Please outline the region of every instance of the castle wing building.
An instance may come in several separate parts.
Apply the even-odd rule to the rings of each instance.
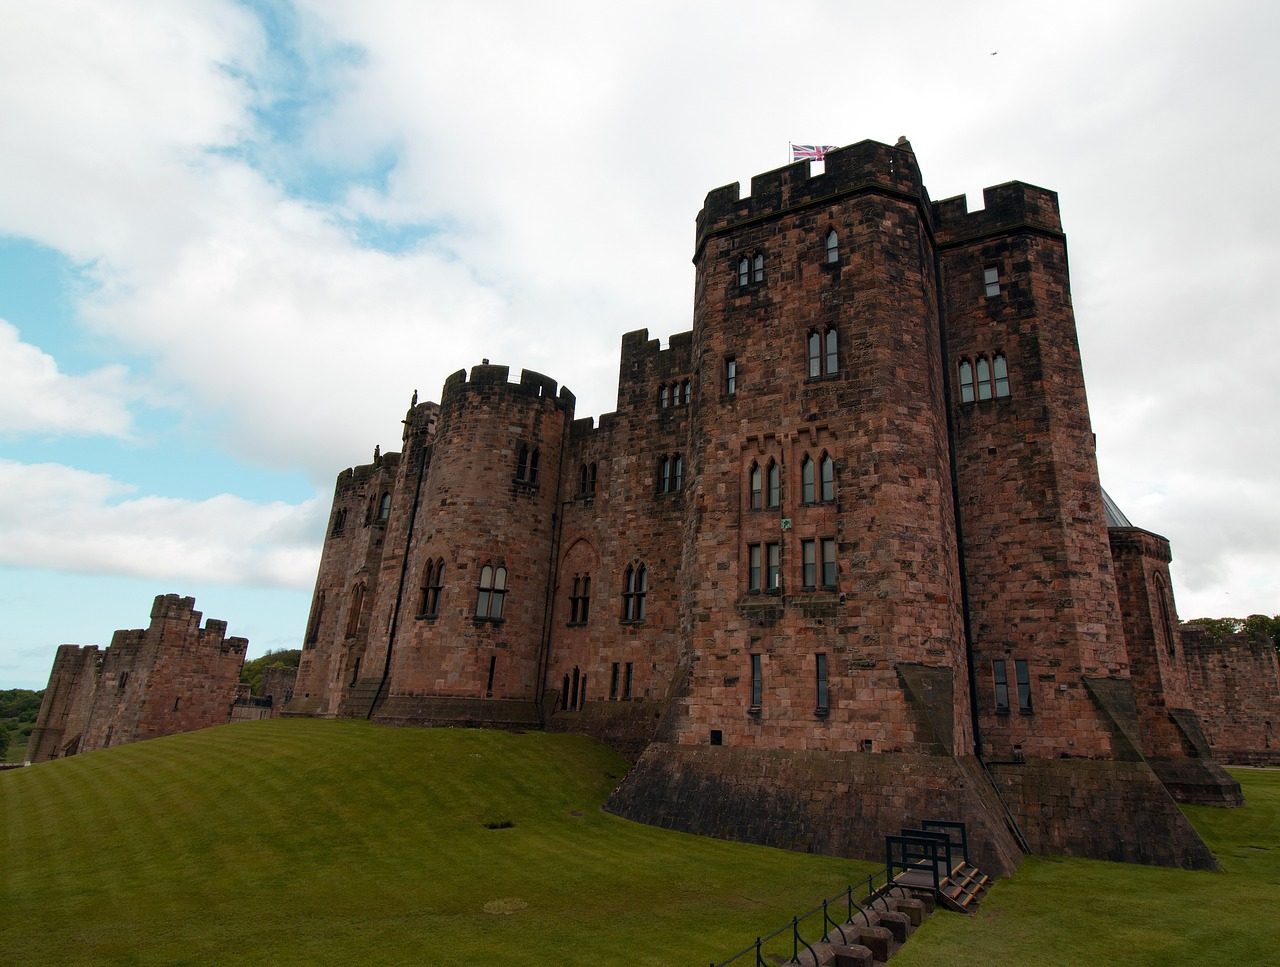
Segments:
[[[1216,864],[1173,801],[1239,802],[1239,788],[1209,755],[1180,651],[1164,539],[1130,525],[1099,486],[1056,193],[1017,181],[985,190],[983,210],[968,212],[964,198],[931,201],[909,143],[865,142],[829,152],[819,174],[803,161],[709,193],[696,221],[693,328],[661,345],[643,330],[623,335],[616,412],[575,420],[573,395],[543,375],[485,364],[449,377],[438,404],[414,402],[406,417],[402,451],[340,474],[291,711],[398,723],[544,727],[596,734],[637,761],[609,804],[624,816],[684,830],[841,854],[877,855],[885,834],[932,815],[965,820],[984,867],[1011,870],[1023,849],[1204,868]]]

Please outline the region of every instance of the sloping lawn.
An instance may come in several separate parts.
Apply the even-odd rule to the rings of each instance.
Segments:
[[[1022,967],[1113,964],[1137,967],[1144,965],[1280,965],[1280,769],[1230,770],[1242,784],[1248,805],[1238,810],[1188,806],[1184,810],[1223,864],[1222,873],[1194,872],[1067,858],[1025,857],[1015,877],[998,882],[973,916],[937,912],[894,959],[895,967],[950,967],[998,963]]]
[[[0,962],[7,964],[706,964],[725,956],[871,871],[874,864],[798,854],[689,836],[626,822],[599,809],[627,767],[598,743],[574,736],[435,729],[390,729],[352,721],[278,720],[234,725],[82,755],[0,775]]]

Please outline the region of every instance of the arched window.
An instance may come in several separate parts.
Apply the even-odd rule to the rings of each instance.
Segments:
[[[386,521],[389,517],[391,505],[391,496],[389,492],[383,492],[379,505],[378,518],[381,521]]]
[[[588,495],[588,471],[587,464],[583,463],[580,467],[579,476],[579,487],[578,491],[580,497]]]
[[[661,384],[659,395],[660,407],[662,408],[666,408],[670,405],[669,398],[669,389],[667,384]]]
[[[738,283],[740,287],[745,287],[749,282],[750,263],[746,257],[742,257],[738,264]]]
[[[997,399],[1009,396],[1009,382],[1006,358],[1001,354],[996,354],[993,358],[994,394]]]
[[[647,571],[644,564],[628,565],[624,575],[623,610],[623,621],[636,622],[643,621],[645,617],[645,599],[647,592]]]
[[[678,491],[682,489],[683,479],[683,461],[680,455],[673,456],[673,490]]]
[[[690,396],[691,392],[689,380],[684,380],[681,386],[681,400],[682,404],[687,406],[690,402]]]
[[[838,333],[834,327],[827,327],[822,330],[810,330],[807,340],[807,371],[810,378],[833,375],[839,372]]]
[[[537,482],[539,462],[539,450],[535,448],[531,451],[529,461],[529,469],[527,478],[527,482],[532,484]]]
[[[517,452],[516,477],[517,480],[525,480],[528,470],[528,459],[529,461],[528,447],[522,443],[518,448]]]
[[[807,453],[803,459],[801,465],[802,503],[809,504],[814,503],[816,495],[815,484],[815,468],[812,460]]]
[[[976,362],[976,375],[978,400],[989,400],[992,396],[990,364],[986,357],[980,355]]]
[[[331,534],[334,536],[340,536],[344,531],[347,514],[347,508],[342,508],[337,510],[334,516],[334,521]]]
[[[839,262],[839,247],[838,234],[833,228],[827,234],[825,243],[826,263],[831,264]]]
[[[766,507],[771,508],[776,508],[780,506],[781,484],[780,466],[771,459],[767,471],[767,484]]]
[[[961,359],[959,366],[959,379],[961,399],[961,403],[973,403],[975,398],[973,366],[968,359]]]
[[[824,453],[820,462],[820,500],[825,502],[834,501],[834,462],[830,456]]]
[[[506,588],[506,569],[502,567],[494,567],[487,564],[481,568],[475,618],[483,620],[501,620]]]
[[[352,588],[350,599],[350,604],[345,632],[345,637],[352,638],[357,634],[364,608],[366,593],[365,585],[361,583]]]
[[[764,255],[758,253],[754,256],[753,265],[752,281],[756,283],[764,282]]]
[[[753,510],[761,509],[763,505],[762,474],[759,464],[752,462],[749,474],[749,507]]]
[[[424,568],[418,617],[434,617],[438,615],[439,600],[443,584],[443,575],[444,563],[442,559],[428,561]]]
[[[321,589],[316,596],[311,615],[305,640],[306,645],[314,645],[318,640],[320,623],[323,613],[325,601],[325,592]]]

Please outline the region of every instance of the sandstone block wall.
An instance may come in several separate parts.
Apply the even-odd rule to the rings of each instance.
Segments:
[[[226,636],[226,622],[210,619],[203,628],[192,598],[170,594],[156,597],[148,628],[115,632],[111,645],[100,654],[97,648],[60,647],[30,745],[32,762],[227,723],[248,643],[244,638]]]
[[[1216,643],[1195,626],[1184,626],[1181,630],[1187,673],[1199,718],[1215,757],[1224,762],[1245,765],[1280,765],[1280,670],[1274,645],[1269,640],[1238,634]]]

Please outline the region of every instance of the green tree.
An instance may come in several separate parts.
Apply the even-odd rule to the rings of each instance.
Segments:
[[[1261,614],[1253,614],[1243,620],[1243,630],[1252,635],[1257,635],[1269,638],[1278,650],[1280,647],[1280,615],[1268,616]]]
[[[7,754],[10,740],[7,724],[0,720],[0,762],[4,761]]]
[[[1202,617],[1185,621],[1181,624],[1202,627],[1210,641],[1220,642],[1227,637],[1240,631],[1244,623],[1242,619],[1229,617],[1223,618],[1212,618]]]

